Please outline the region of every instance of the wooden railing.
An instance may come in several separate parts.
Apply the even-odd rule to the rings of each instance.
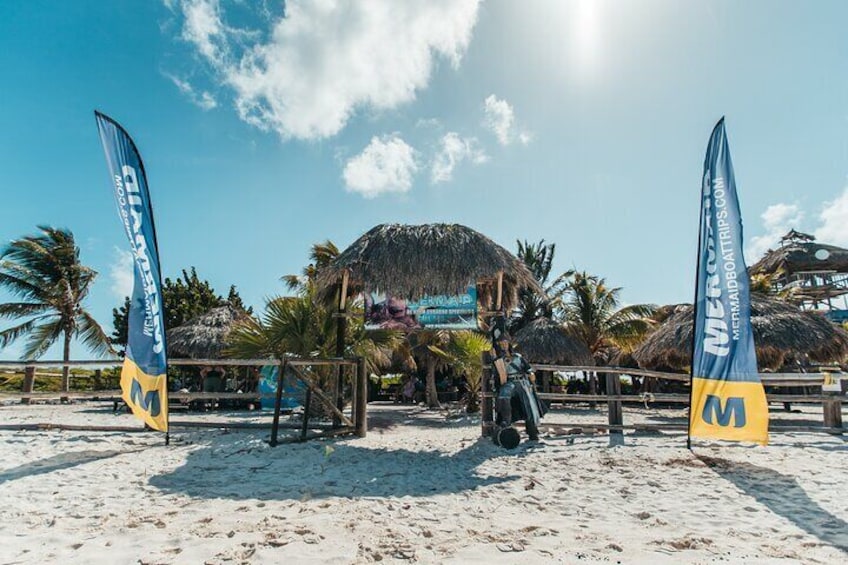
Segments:
[[[653,393],[625,395],[621,393],[621,375],[626,375],[688,383],[690,379],[689,375],[648,370],[615,367],[575,366],[532,364],[535,371],[599,373],[605,375],[607,394],[580,394],[540,392],[539,397],[544,400],[565,403],[606,402],[608,406],[608,423],[595,425],[575,424],[571,427],[609,430],[612,434],[627,429],[686,430],[686,424],[656,424],[624,425],[622,405],[628,403],[640,404],[663,403],[690,404],[689,394],[675,394]],[[819,431],[839,434],[843,433],[842,404],[848,402],[845,392],[824,392],[813,395],[767,394],[767,401],[777,403],[821,404],[823,409],[823,427],[799,426],[772,426],[770,431]],[[771,387],[795,387],[800,386],[821,387],[829,378],[828,373],[761,373],[760,377],[763,385]],[[482,435],[490,436],[494,428],[494,395],[491,389],[492,375],[491,366],[484,361],[484,370],[481,385]]]
[[[168,398],[181,400],[256,399],[273,396],[275,402],[270,441],[271,445],[282,443],[278,438],[279,427],[285,427],[280,422],[284,374],[288,367],[306,387],[303,421],[299,424],[301,441],[307,438],[309,426],[310,408],[313,398],[327,407],[333,414],[333,428],[313,437],[351,433],[364,438],[367,428],[367,377],[364,360],[360,358],[309,358],[286,357],[279,359],[168,359],[169,366],[276,366],[280,368],[276,392],[272,395],[231,393],[170,393]],[[107,400],[116,401],[120,399],[120,391],[91,391],[33,392],[37,367],[114,367],[122,364],[123,360],[23,361],[0,361],[0,369],[24,370],[23,390],[19,393],[8,392],[0,393],[0,399],[17,399],[26,404],[32,399],[45,399],[50,398]],[[340,368],[334,374],[336,379],[329,394],[325,393],[303,368],[327,366]],[[349,418],[340,408],[342,367],[352,367],[352,412]],[[80,429],[80,426],[69,426],[58,423],[44,423],[23,425],[3,424],[0,429]],[[244,424],[229,424],[175,421],[169,424],[173,427],[245,427]],[[84,426],[86,430],[125,431],[124,427]]]

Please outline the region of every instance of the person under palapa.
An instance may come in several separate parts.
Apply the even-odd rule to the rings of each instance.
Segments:
[[[541,419],[547,411],[547,406],[539,399],[535,389],[535,375],[531,366],[520,354],[514,351],[506,326],[506,318],[500,315],[491,322],[490,335],[493,347],[492,356],[492,363],[496,377],[495,382],[495,391],[496,428],[494,436],[495,442],[505,447],[515,448],[521,439],[512,424],[523,419],[528,436],[531,441],[537,441],[539,437],[538,427]]]

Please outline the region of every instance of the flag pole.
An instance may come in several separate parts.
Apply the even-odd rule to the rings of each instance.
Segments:
[[[692,337],[690,363],[690,381],[689,402],[687,416],[687,441],[686,446],[688,450],[692,450],[691,432],[692,412],[692,405],[694,389],[694,372],[696,332],[698,300],[698,288],[700,277],[702,255],[701,251],[706,218],[704,212],[704,193],[703,185],[704,173],[702,172],[700,187],[699,210],[699,224],[697,254],[695,277],[694,294],[692,317]],[[724,121],[724,115],[714,127],[714,128]]]
[[[120,123],[96,109],[94,109],[95,118],[103,118],[109,122],[124,135],[138,160],[140,171],[146,187],[146,202],[150,209],[150,220],[154,246],[158,264],[158,282],[160,291],[164,294],[164,287],[162,281],[161,256],[159,252],[158,240],[152,203],[144,162],[133,139]],[[169,381],[167,372],[168,362],[168,346],[166,336],[166,306],[163,294],[160,298],[160,307],[162,314],[162,327],[163,347],[165,355],[165,391],[167,396]],[[170,445],[170,412],[167,399],[165,403],[166,419],[165,446]]]

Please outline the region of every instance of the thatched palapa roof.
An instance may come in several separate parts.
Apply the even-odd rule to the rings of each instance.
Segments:
[[[326,268],[319,273],[317,280],[320,293],[326,295],[335,291],[344,271],[349,273],[350,292],[375,291],[414,300],[427,296],[460,294],[465,292],[469,283],[477,283],[481,302],[494,295],[498,272],[503,271],[503,305],[509,309],[515,302],[519,288],[530,288],[541,292],[539,285],[524,263],[503,247],[473,229],[457,224],[431,224],[417,225],[383,224],[371,229],[347,248]]]
[[[541,318],[531,322],[514,334],[516,349],[529,361],[533,363],[569,365],[580,366],[595,364],[588,348],[583,343],[571,336],[559,325],[547,318]]]
[[[782,245],[777,249],[768,251],[765,256],[755,263],[750,269],[750,274],[772,274],[780,271],[786,274],[807,271],[834,271],[842,273],[848,272],[848,250],[831,245],[823,244],[815,241],[815,237],[792,230],[782,239]]]
[[[839,362],[848,355],[848,333],[819,313],[800,310],[789,302],[752,293],[751,319],[759,368],[779,369],[790,359],[802,359],[806,356],[813,362]],[[688,369],[691,364],[693,328],[693,305],[680,305],[670,317],[634,351],[633,356],[642,368],[672,367],[678,369]]]
[[[226,344],[226,339],[234,324],[249,315],[227,303],[222,306],[214,308],[182,325],[167,331],[167,342],[169,356],[199,359],[219,359]]]

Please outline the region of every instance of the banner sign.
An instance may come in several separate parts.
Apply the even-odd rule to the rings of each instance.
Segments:
[[[417,301],[406,300],[377,293],[365,293],[365,330],[384,329],[396,329],[409,330],[422,328],[463,330],[468,329],[477,329],[477,294],[475,285],[470,285],[464,294],[450,296],[446,295],[426,296]]]
[[[130,242],[134,263],[134,285],[130,306],[128,324],[128,340],[121,378],[122,397],[137,417],[156,430],[168,432],[167,361],[160,267],[151,204],[145,172],[141,158],[131,138],[119,124],[105,115],[95,112],[99,132],[110,174],[120,218]]]
[[[692,370],[689,435],[694,437],[756,442],[765,445],[768,440],[768,409],[763,387],[758,376],[756,355],[750,318],[749,278],[743,256],[742,222],[723,117],[713,130],[705,158],[702,191]]]

